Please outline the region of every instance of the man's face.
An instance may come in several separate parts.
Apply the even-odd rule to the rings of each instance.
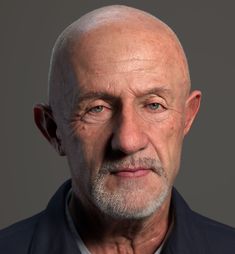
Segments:
[[[99,29],[85,36],[71,48],[72,55],[71,60],[76,86],[66,94],[70,101],[72,110],[66,113],[69,117],[63,121],[62,132],[63,142],[72,174],[73,189],[76,195],[83,201],[96,206],[100,210],[114,217],[125,218],[140,218],[148,216],[159,208],[169,193],[179,167],[182,142],[185,134],[185,120],[187,89],[187,71],[179,51],[173,42],[165,42],[164,36],[160,39],[149,33],[126,33],[113,32],[109,34],[103,29]]]

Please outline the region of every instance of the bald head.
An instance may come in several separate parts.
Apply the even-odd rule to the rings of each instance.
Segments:
[[[142,68],[139,60],[150,61],[155,61],[160,66],[159,72],[162,66],[175,69],[168,75],[174,75],[180,89],[184,95],[189,93],[190,87],[190,80],[187,62],[184,52],[178,39],[173,31],[164,23],[152,15],[137,9],[125,6],[114,5],[101,8],[93,11],[83,16],[66,28],[58,38],[55,44],[52,55],[49,77],[49,103],[53,109],[60,108],[71,107],[72,96],[75,87],[79,86],[79,75],[82,75],[81,70],[85,68],[85,72],[102,72],[103,65],[109,65],[111,70],[116,63],[121,61],[123,65],[119,65],[119,71],[127,70],[124,65],[125,61],[130,58],[137,63],[134,71],[138,71]]]
[[[35,114],[35,121],[44,135],[60,154],[66,154],[71,169],[73,190],[83,205],[92,204],[92,209],[96,209],[114,218],[131,219],[147,218],[160,210],[168,214],[169,194],[179,168],[182,143],[184,137],[189,130],[199,108],[201,95],[199,91],[192,91],[189,96],[190,81],[186,57],[178,39],[172,30],[165,24],[158,19],[145,12],[125,6],[112,6],[99,9],[87,14],[72,24],[59,36],[53,50],[49,80],[49,101],[52,111],[46,107],[36,107]],[[163,173],[152,172],[154,168]]]

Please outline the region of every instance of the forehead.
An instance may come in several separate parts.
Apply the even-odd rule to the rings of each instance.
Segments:
[[[91,68],[91,64],[102,63],[106,61],[113,62],[120,60],[128,60],[131,58],[139,59],[165,61],[168,57],[168,60],[181,56],[181,48],[176,43],[174,35],[165,30],[161,29],[157,32],[152,29],[141,29],[127,23],[127,27],[122,24],[108,24],[104,26],[96,28],[81,35],[77,38],[75,37],[71,44],[70,50],[72,58],[74,62],[80,62],[80,64],[87,64]]]
[[[157,33],[150,29],[138,29],[135,27],[107,25],[107,26],[96,29],[86,33],[78,39],[74,40],[70,49],[70,56],[75,75],[80,89],[95,89],[101,86],[111,86],[112,83],[116,89],[121,86],[117,83],[126,83],[124,87],[128,84],[132,86],[132,88],[139,89],[143,86],[144,82],[154,82],[160,85],[165,84],[168,86],[174,86],[187,80],[187,74],[185,60],[183,56],[181,47],[175,40],[174,35],[160,29]]]

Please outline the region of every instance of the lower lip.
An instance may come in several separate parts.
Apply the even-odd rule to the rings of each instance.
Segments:
[[[139,170],[135,171],[122,171],[115,173],[116,176],[123,177],[129,177],[127,178],[136,177],[141,177],[146,175],[151,171],[149,170]]]

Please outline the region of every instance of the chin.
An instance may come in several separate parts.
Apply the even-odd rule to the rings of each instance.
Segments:
[[[137,220],[146,218],[158,212],[164,203],[170,192],[171,187],[166,184],[162,185],[162,187],[149,191],[145,189],[136,189],[131,191],[127,188],[120,188],[112,193],[105,188],[104,180],[103,182],[99,180],[99,181],[93,184],[91,193],[92,201],[101,212],[113,218],[118,219],[135,219]]]

